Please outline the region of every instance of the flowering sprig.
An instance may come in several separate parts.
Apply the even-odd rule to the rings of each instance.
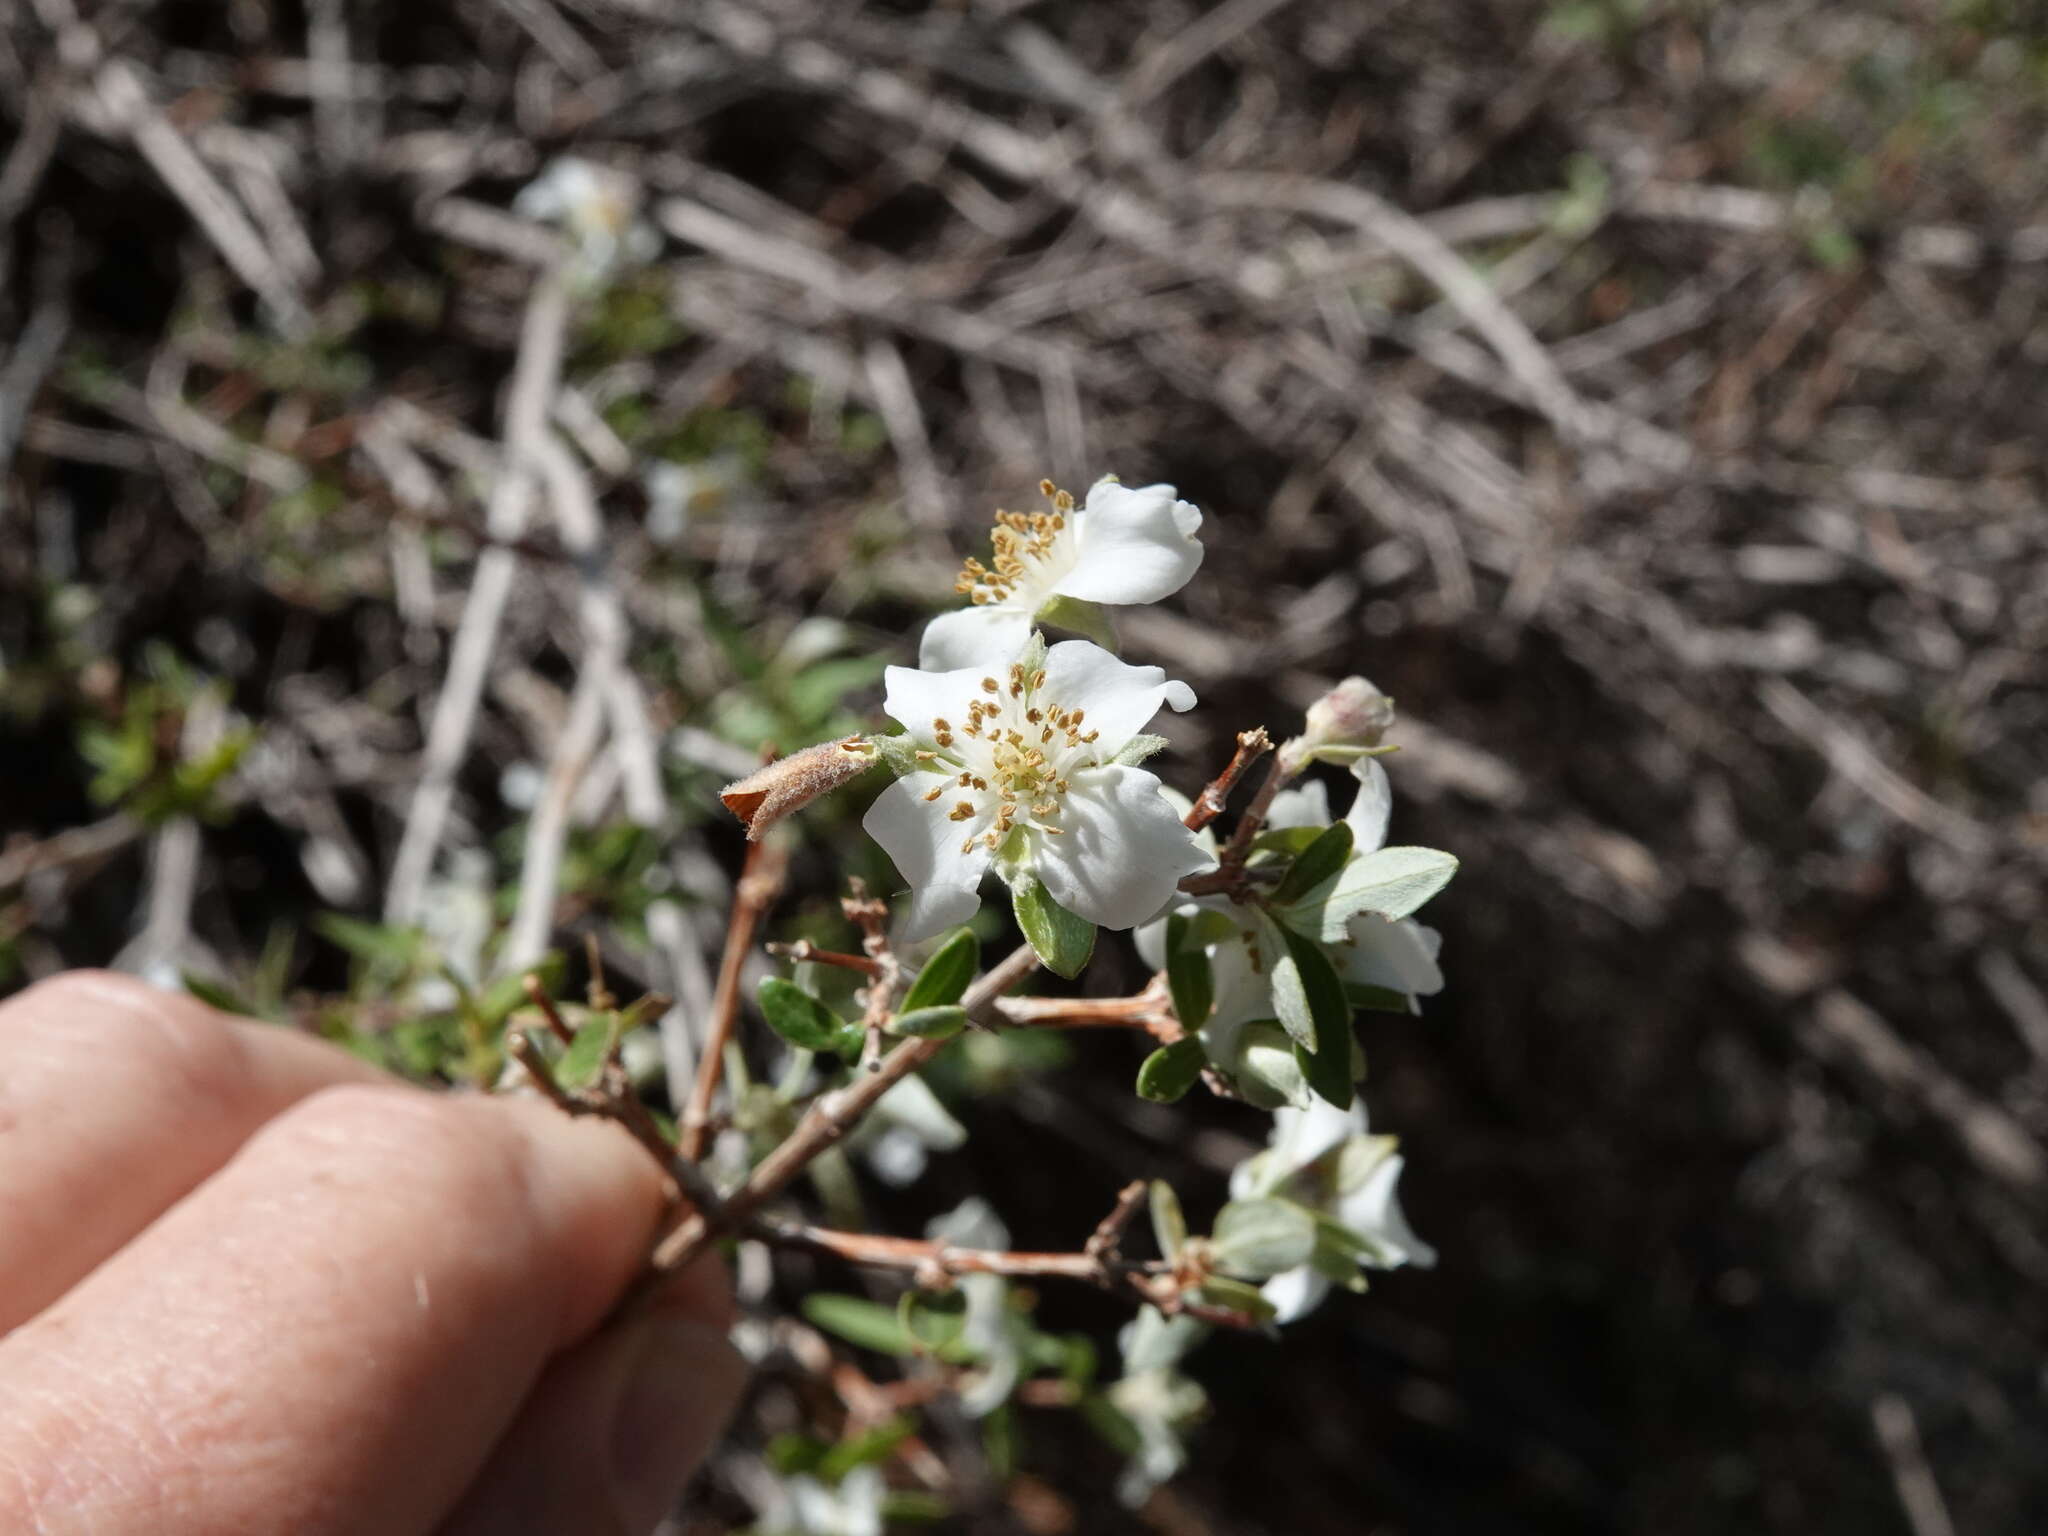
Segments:
[[[1016,1401],[1077,1403],[1131,1455],[1120,1491],[1136,1500],[1185,1460],[1184,1434],[1207,1400],[1181,1361],[1211,1327],[1258,1328],[1299,1316],[1336,1286],[1363,1288],[1363,1271],[1435,1262],[1394,1198],[1403,1160],[1354,1100],[1364,1065],[1352,1027],[1357,1008],[1411,1012],[1443,987],[1438,936],[1410,916],[1452,878],[1457,860],[1436,850],[1388,845],[1392,703],[1360,677],[1331,688],[1277,752],[1263,727],[1239,733],[1231,762],[1189,803],[1141,765],[1167,744],[1146,731],[1162,706],[1185,712],[1196,702],[1188,685],[1110,654],[1100,603],[1152,601],[1177,589],[1200,564],[1199,513],[1163,485],[1133,491],[1105,479],[1081,507],[1046,484],[1051,512],[999,515],[991,566],[970,560],[956,589],[969,605],[932,621],[916,668],[888,667],[882,707],[901,730],[823,741],[727,786],[723,797],[754,839],[748,871],[783,845],[767,829],[880,764],[893,774],[863,821],[909,890],[898,920],[857,885],[842,909],[861,935],[859,953],[803,942],[769,947],[803,964],[796,977],[768,976],[755,994],[762,1017],[789,1048],[772,1082],[751,1082],[728,1039],[753,922],[735,922],[679,1157],[664,1163],[693,1206],[656,1246],[655,1280],[681,1272],[723,1237],[898,1271],[919,1291],[960,1293],[955,1312],[888,1307],[815,1292],[804,1310],[814,1324],[869,1348],[937,1362],[947,1389],[977,1416]],[[814,1226],[785,1214],[786,1192],[809,1169],[833,1206],[851,1201],[846,1165],[819,1161],[842,1143],[867,1152],[882,1177],[906,1181],[971,1133],[917,1075],[964,1033],[977,1048],[1003,1030],[1087,1027],[1138,1030],[1154,1048],[1137,1073],[1142,1097],[1172,1101],[1197,1083],[1275,1115],[1268,1148],[1243,1162],[1209,1231],[1193,1232],[1166,1184],[1130,1183],[1078,1252],[1013,1252],[992,1210],[967,1207],[917,1239]],[[1057,1276],[1136,1300],[1120,1380],[1096,1386],[1092,1351],[1034,1331],[1024,1282]],[[818,1529],[878,1519],[882,1482],[831,1458],[791,1471],[775,1518]],[[1130,997],[1007,996],[1038,966],[1077,977],[1101,928],[1131,930],[1156,975]],[[1007,885],[1024,945],[985,967],[972,919],[988,877]],[[1333,820],[1326,783],[1303,776],[1316,764],[1346,770],[1357,786],[1343,818]],[[1225,841],[1210,829],[1262,758],[1267,768]],[[1124,1229],[1149,1202],[1157,1258],[1126,1253]],[[742,878],[740,907],[754,913],[772,897],[758,879]],[[1040,622],[1091,634],[1048,646]],[[834,970],[860,978],[853,989],[818,985]],[[731,1169],[705,1154],[716,1126]],[[728,1054],[724,1116],[711,1112]]]

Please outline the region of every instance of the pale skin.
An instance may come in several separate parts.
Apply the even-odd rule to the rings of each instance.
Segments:
[[[222,1014],[118,976],[83,972],[43,983],[0,1007],[0,1529],[49,1535],[290,1531],[305,1536],[475,1532],[639,1536],[657,1523],[718,1437],[744,1384],[745,1366],[724,1338],[731,1302],[715,1258],[672,1280],[658,1305],[607,1321],[644,1261],[665,1207],[655,1164],[619,1127],[527,1102],[432,1094],[396,1082],[322,1042]]]

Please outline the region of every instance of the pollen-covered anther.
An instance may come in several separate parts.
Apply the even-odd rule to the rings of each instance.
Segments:
[[[957,803],[949,814],[949,820],[958,821],[969,819],[975,814],[975,807],[970,801],[962,800]]]

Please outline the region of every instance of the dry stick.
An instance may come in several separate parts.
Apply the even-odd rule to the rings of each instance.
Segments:
[[[787,856],[775,841],[768,839],[750,844],[732,909],[711,1011],[691,1093],[680,1127],[681,1155],[692,1161],[702,1161],[706,1148],[712,1105],[722,1075],[725,1049],[731,1037],[737,1013],[741,975],[761,915],[780,889],[787,866]]]
[[[1125,997],[1102,999],[1045,997],[1003,998],[995,1004],[1003,1026],[1014,1028],[1122,1028],[1146,1031],[1164,1044],[1175,1043],[1185,1032],[1171,1011],[1163,975],[1157,975],[1143,992]]]
[[[1187,877],[1177,887],[1185,894],[1196,895],[1229,893],[1240,889],[1244,882],[1243,868],[1254,838],[1262,825],[1277,792],[1292,775],[1287,769],[1283,756],[1275,755],[1252,801],[1241,815],[1231,838],[1221,851],[1217,870]]]
[[[1259,1326],[1259,1319],[1237,1310],[1185,1299],[1185,1286],[1169,1261],[1136,1263],[1122,1259],[1118,1247],[1121,1234],[1144,1195],[1146,1183],[1138,1180],[1121,1192],[1116,1206],[1097,1228],[1082,1251],[1061,1253],[963,1248],[941,1241],[842,1231],[797,1223],[754,1221],[745,1227],[746,1235],[774,1245],[830,1254],[852,1263],[909,1272],[920,1287],[939,1288],[958,1275],[982,1273],[1014,1278],[1064,1278],[1111,1290],[1126,1290],[1169,1315],[1184,1313],[1220,1325],[1247,1329]]]
[[[847,1085],[818,1099],[788,1138],[756,1166],[714,1219],[693,1218],[676,1229],[657,1246],[650,1265],[656,1278],[678,1271],[699,1255],[717,1235],[738,1229],[800,1174],[814,1159],[842,1139],[887,1091],[934,1058],[945,1046],[945,1040],[906,1039],[885,1057],[876,1071],[856,1075]],[[1023,944],[970,985],[959,1002],[971,1017],[992,1012],[992,1003],[1038,966],[1038,956]]]
[[[494,544],[479,556],[470,595],[449,654],[447,677],[435,707],[416,791],[396,855],[386,898],[385,919],[397,925],[415,922],[453,798],[456,773],[465,754],[516,570],[513,553]],[[540,439],[558,376],[570,307],[565,273],[556,267],[536,278],[528,301],[505,417],[505,458],[487,512],[487,528],[495,538],[515,538],[525,531],[533,486],[532,445]]]
[[[880,962],[869,956],[820,949],[808,939],[785,943],[772,943],[766,946],[767,952],[797,963],[814,963],[852,970],[871,976],[878,974],[881,969]]]
[[[1184,819],[1184,826],[1198,832],[1217,817],[1225,807],[1228,796],[1239,780],[1259,756],[1272,749],[1271,739],[1264,727],[1257,727],[1238,734],[1235,753],[1223,771],[1205,787]]]
[[[311,317],[299,293],[237,202],[212,175],[197,154],[150,99],[131,67],[116,58],[102,66],[96,83],[99,102],[113,124],[130,135],[136,147],[189,212],[239,277],[260,295],[284,334],[298,339],[311,332]]]
[[[603,726],[604,699],[617,658],[607,650],[601,654],[587,652],[572,697],[568,718],[553,746],[543,791],[527,824],[516,908],[499,963],[501,970],[518,970],[533,965],[545,953],[553,924],[572,800],[598,749]]]

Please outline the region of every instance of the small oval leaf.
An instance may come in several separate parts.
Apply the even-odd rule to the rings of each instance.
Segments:
[[[1154,1102],[1167,1103],[1176,1101],[1187,1093],[1207,1064],[1206,1054],[1197,1038],[1187,1037],[1152,1052],[1140,1066],[1135,1088],[1140,1097]]]
[[[979,942],[970,930],[964,928],[957,931],[932,954],[911,984],[901,1003],[901,1013],[910,1013],[926,1008],[957,1003],[979,968]]]
[[[1280,1199],[1264,1198],[1231,1202],[1219,1213],[1211,1239],[1219,1265],[1234,1275],[1262,1280],[1308,1262],[1315,1249],[1316,1225],[1312,1213],[1302,1206]]]
[[[926,1039],[944,1039],[960,1033],[967,1025],[967,1011],[956,1005],[943,1005],[917,1009],[897,1014],[886,1026],[887,1033]]]
[[[838,1017],[794,982],[782,977],[769,977],[762,981],[757,992],[757,1002],[766,1021],[777,1034],[798,1048],[815,1051],[839,1051],[845,1026]]]
[[[1060,906],[1035,877],[1027,874],[1019,877],[1012,889],[1014,914],[1024,936],[1043,964],[1055,974],[1070,980],[1079,975],[1090,957],[1095,939],[1095,925]]]

